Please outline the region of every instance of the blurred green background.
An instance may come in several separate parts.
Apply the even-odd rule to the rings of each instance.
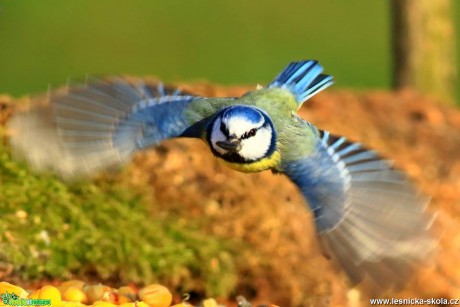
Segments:
[[[164,1],[156,0],[82,0],[78,1],[34,0],[0,0],[0,93],[8,93],[16,96],[45,91],[49,85],[56,86],[63,84],[69,77],[78,78],[87,75],[127,74],[136,75],[155,75],[166,81],[190,81],[205,80],[225,84],[252,84],[269,82],[289,61],[305,58],[314,58],[320,60],[328,72],[336,77],[337,87],[370,88],[389,88],[391,84],[390,1],[340,0],[317,1],[295,0],[282,2],[278,0],[227,1],[201,0]],[[460,5],[455,0],[457,29],[460,28]]]

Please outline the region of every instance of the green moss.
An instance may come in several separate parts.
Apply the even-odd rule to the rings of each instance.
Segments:
[[[0,145],[0,261],[13,265],[17,274],[26,279],[55,278],[67,278],[92,274],[102,279],[115,279],[121,284],[129,282],[143,283],[160,282],[183,291],[198,291],[208,295],[228,295],[236,283],[236,273],[233,259],[227,251],[230,245],[201,231],[197,221],[185,221],[170,215],[155,215],[155,203],[143,196],[142,192],[117,179],[110,179],[91,182],[80,182],[67,184],[50,174],[33,174],[24,164],[14,161],[5,146]]]

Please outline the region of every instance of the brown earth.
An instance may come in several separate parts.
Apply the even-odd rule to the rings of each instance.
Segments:
[[[174,140],[166,142],[157,148],[138,154],[124,174],[128,174],[134,184],[150,182],[154,196],[160,203],[165,204],[164,212],[182,215],[184,224],[189,219],[205,217],[211,221],[204,226],[207,232],[222,236],[239,238],[247,242],[248,250],[241,250],[246,256],[240,268],[241,273],[237,292],[256,301],[272,302],[282,306],[344,306],[369,305],[365,291],[350,290],[345,276],[323,257],[317,244],[310,214],[305,208],[305,203],[293,184],[281,175],[273,175],[270,171],[257,174],[243,174],[229,169],[219,163],[211,154],[205,144],[195,140]],[[346,90],[328,90],[312,98],[300,111],[301,116],[321,128],[363,143],[376,150],[395,162],[396,166],[406,171],[423,193],[433,197],[429,210],[437,213],[437,227],[441,236],[435,259],[420,270],[419,274],[401,292],[387,293],[386,297],[413,298],[460,298],[460,110],[441,105],[437,101],[410,91],[388,92],[379,91],[361,92]],[[239,96],[249,89],[241,87],[225,88],[201,83],[192,85],[181,84],[180,87],[196,94],[207,96]]]

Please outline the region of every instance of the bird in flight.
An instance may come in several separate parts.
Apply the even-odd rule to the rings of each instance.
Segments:
[[[167,139],[184,137],[200,139],[206,143],[213,155],[235,170],[246,172],[256,172],[267,170],[283,174],[297,185],[312,213],[318,236],[326,255],[336,260],[354,284],[366,279],[383,288],[402,284],[413,272],[416,265],[425,259],[435,245],[431,232],[432,216],[425,211],[429,199],[420,195],[404,174],[375,152],[344,138],[320,129],[298,116],[296,112],[306,100],[333,83],[333,77],[323,73],[323,68],[316,60],[291,62],[269,85],[248,92],[239,98],[207,98],[184,93],[161,85],[149,86],[142,82],[133,83],[117,78],[107,80],[93,79],[81,85],[68,86],[65,90],[49,93],[47,105],[35,105],[27,112],[17,113],[10,122],[10,128],[16,130],[10,140],[15,152],[24,157],[37,170],[52,170],[65,178],[86,175],[128,162],[137,151],[152,147]]]

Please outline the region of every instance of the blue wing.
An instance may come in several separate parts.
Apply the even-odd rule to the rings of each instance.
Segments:
[[[308,61],[291,62],[267,87],[279,87],[288,89],[295,97],[300,107],[301,104],[308,99],[322,90],[333,84],[333,79],[331,75],[322,74],[323,68],[317,61],[313,60],[306,60]]]
[[[181,136],[191,125],[185,114],[186,109],[190,102],[198,98],[191,95],[181,94],[177,89],[166,89],[161,83],[153,87],[141,82],[133,85],[121,79],[113,79],[109,81],[93,80],[84,85],[70,87],[63,93],[50,93],[48,107],[34,108],[28,113],[14,117],[11,124],[13,130],[18,131],[18,137],[13,137],[11,142],[14,148],[27,158],[29,162],[39,169],[51,169],[66,177],[82,174],[88,174],[112,165],[119,165],[129,160],[135,151],[154,145],[165,139]]]
[[[283,171],[300,189],[313,213],[317,230],[326,253],[335,258],[348,274],[352,282],[357,283],[366,276],[380,287],[385,288],[402,284],[406,278],[410,276],[415,264],[423,260],[435,244],[430,231],[432,217],[424,212],[428,203],[427,199],[419,195],[402,173],[392,168],[389,162],[382,159],[374,152],[363,148],[357,143],[348,142],[345,138],[333,136],[327,132],[317,131],[318,137],[313,153],[297,160],[286,162],[283,167]]]

